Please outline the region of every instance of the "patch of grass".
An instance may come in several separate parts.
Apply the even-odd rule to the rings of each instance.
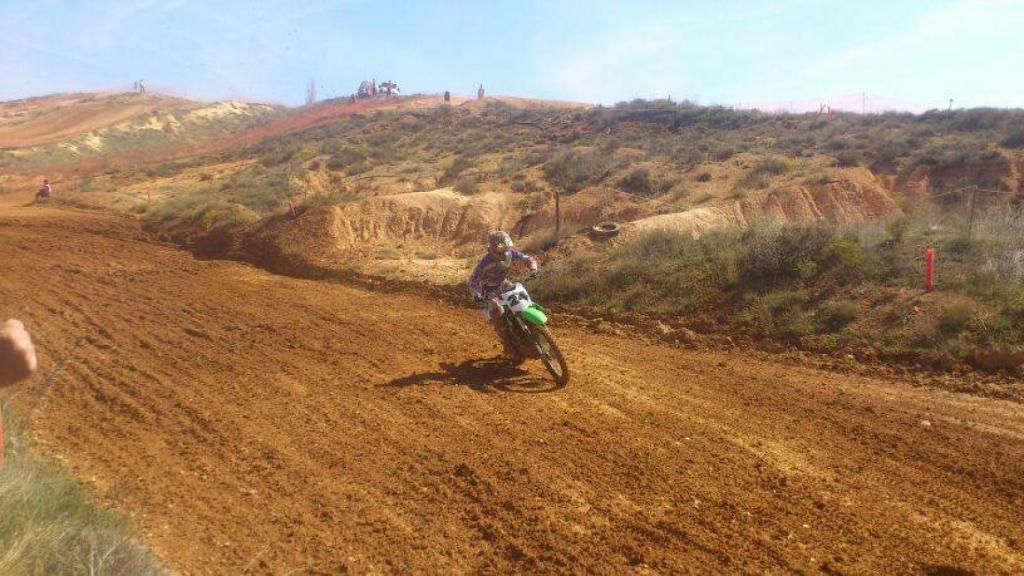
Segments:
[[[618,182],[618,187],[623,190],[631,194],[648,197],[657,195],[663,193],[667,187],[664,183],[653,178],[649,169],[645,167],[638,167],[631,170],[623,177]]]
[[[723,162],[729,159],[736,154],[736,150],[733,147],[726,145],[720,146],[714,149],[712,156],[716,161]]]
[[[533,180],[516,180],[511,183],[511,188],[513,192],[526,194],[538,191],[541,189]]]
[[[748,189],[762,189],[767,187],[770,182],[770,177],[786,174],[791,168],[790,164],[786,161],[777,157],[771,157],[763,160],[756,165],[739,180],[733,190]]]
[[[836,156],[837,166],[842,167],[854,167],[859,165],[863,162],[861,156],[855,151],[845,150],[840,152]]]
[[[54,574],[85,575],[97,574],[126,575],[161,574],[151,553],[140,543],[127,519],[114,511],[99,508],[91,502],[85,492],[60,465],[32,453],[13,413],[3,405],[6,460],[0,472],[0,572],[6,575]]]
[[[1024,320],[1024,209],[997,208],[977,215],[973,239],[962,236],[960,224],[946,222],[941,228],[926,214],[897,218],[872,230],[862,225],[847,229],[826,224],[761,226],[743,230],[715,231],[695,240],[687,232],[659,230],[624,241],[600,257],[584,254],[553,263],[537,289],[537,297],[554,304],[571,302],[604,311],[685,314],[716,317],[733,329],[796,344],[808,342],[821,349],[823,340],[815,335],[841,333],[844,347],[851,342],[879,342],[879,349],[895,355],[928,352],[963,358],[976,344],[1014,349],[1024,346],[1024,333],[1017,329]],[[923,292],[922,245],[933,244],[939,255],[940,275],[937,311],[919,311],[920,301],[905,295]],[[874,300],[863,305],[865,295]]]
[[[838,331],[857,319],[859,312],[859,307],[856,302],[845,300],[828,303],[821,307],[818,319],[823,328],[828,331],[833,332]]]
[[[352,146],[346,146],[342,145],[337,147],[323,146],[322,148],[323,152],[331,154],[330,158],[327,163],[327,169],[334,171],[341,171],[352,165],[365,161],[367,157],[365,150]]]
[[[374,255],[374,258],[378,260],[396,260],[401,258],[402,256],[400,252],[393,248],[384,247],[377,250]]]
[[[574,150],[566,150],[553,157],[544,167],[544,175],[548,182],[568,193],[574,193],[586,187],[599,183],[622,163],[603,150],[595,150],[586,151]]]
[[[463,175],[458,178],[453,185],[453,189],[463,195],[470,196],[479,192],[479,182],[476,177],[469,175]]]
[[[439,183],[443,186],[453,183],[465,171],[472,167],[472,157],[461,155],[454,159],[450,165],[446,168],[439,179]]]
[[[950,335],[958,335],[966,329],[973,319],[976,313],[975,307],[968,302],[957,300],[944,305],[941,310],[938,320],[939,329],[944,333]]]
[[[1024,128],[1018,128],[1001,140],[1000,144],[1007,148],[1017,149],[1024,148]]]
[[[826,171],[817,171],[804,179],[804,183],[811,186],[821,186],[831,184],[834,180]]]

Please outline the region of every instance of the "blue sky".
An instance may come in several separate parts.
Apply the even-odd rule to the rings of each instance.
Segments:
[[[606,103],[639,97],[689,98],[704,104],[734,105],[816,101],[865,92],[915,106],[944,107],[951,96],[957,106],[1024,106],[1024,0],[872,1],[846,2],[839,0],[609,2],[556,0],[404,2],[350,0],[222,1],[151,0],[31,1],[0,0],[0,100],[65,91],[127,88],[140,77],[152,88],[204,99],[234,98],[301,104],[309,78],[315,79],[321,97],[352,94],[361,78],[396,79],[405,93],[450,91],[469,94],[482,81],[489,93]]]

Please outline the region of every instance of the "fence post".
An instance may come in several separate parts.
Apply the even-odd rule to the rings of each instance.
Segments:
[[[978,188],[976,185],[972,187],[972,192],[970,202],[969,222],[968,231],[968,240],[971,240],[973,235],[973,225],[975,217],[976,203],[976,199]]]
[[[560,203],[560,190],[556,188],[554,192],[555,196],[555,239],[557,244],[560,237],[561,216]]]
[[[925,258],[925,279],[926,291],[931,292],[934,288],[934,265],[935,253],[933,248],[930,246],[926,249]]]

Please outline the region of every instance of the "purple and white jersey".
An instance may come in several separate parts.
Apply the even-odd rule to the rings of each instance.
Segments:
[[[537,263],[535,259],[515,249],[509,249],[503,257],[498,257],[490,253],[484,256],[474,270],[469,280],[469,288],[473,294],[484,294],[497,290],[506,278],[513,262],[518,261],[526,263],[531,270],[537,270]]]

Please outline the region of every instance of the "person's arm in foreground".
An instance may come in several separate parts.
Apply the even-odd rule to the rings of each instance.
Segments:
[[[11,319],[0,323],[0,389],[25,379],[37,368],[37,358],[31,339],[22,322],[18,320]],[[0,468],[2,468],[5,454],[2,414],[0,412]]]
[[[37,368],[37,358],[31,339],[22,322],[15,319],[10,319],[0,324],[0,389],[25,379]]]

